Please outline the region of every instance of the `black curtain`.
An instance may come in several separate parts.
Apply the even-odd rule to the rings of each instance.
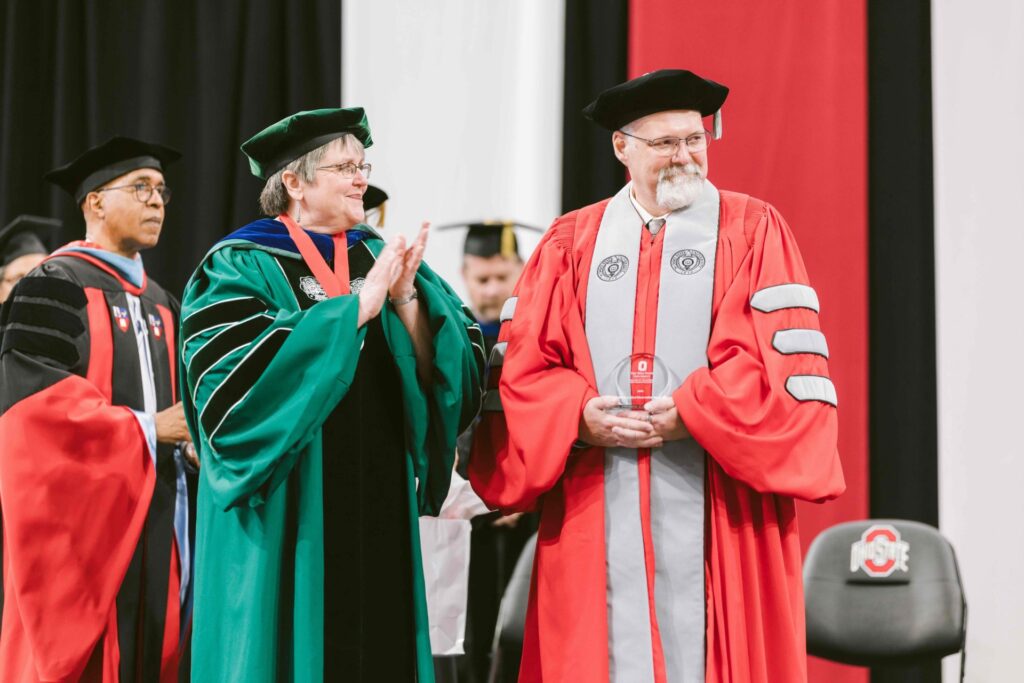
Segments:
[[[261,128],[302,109],[340,106],[340,1],[287,2],[283,0],[149,0],[117,1],[0,0],[0,223],[26,212],[63,219],[62,243],[84,236],[84,221],[72,198],[41,179],[43,173],[118,133],[166,144],[183,151],[183,158],[164,174],[173,191],[159,246],[143,254],[148,274],[177,295],[206,250],[221,236],[258,216],[257,198],[263,183],[251,175],[238,145]]]
[[[933,189],[930,8],[927,2],[868,2],[869,133],[870,427],[870,516],[896,517],[938,525],[938,506]],[[939,663],[924,666],[873,670],[872,683],[919,683],[941,681]]]
[[[625,170],[612,153],[609,133],[583,117],[581,110],[603,90],[627,79],[627,46],[628,0],[566,0],[563,132],[563,158],[562,209],[567,212],[611,196],[625,183]]]

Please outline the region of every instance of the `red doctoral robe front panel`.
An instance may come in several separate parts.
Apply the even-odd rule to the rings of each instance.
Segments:
[[[4,604],[0,642],[0,680],[5,682],[80,681],[90,682],[177,681],[179,659],[188,641],[188,619],[181,614],[181,553],[173,522],[182,494],[172,446],[160,444],[154,454],[136,411],[144,412],[144,386],[149,385],[158,411],[177,401],[175,370],[178,303],[152,280],[135,287],[110,266],[83,249],[56,254],[20,282],[2,309],[0,346],[0,500],[2,504]],[[142,369],[146,357],[153,373]]]
[[[834,389],[828,380],[827,351],[809,353],[793,336],[818,335],[817,304],[793,235],[772,206],[742,194],[722,190],[707,365],[691,373],[671,395],[690,434],[707,453],[705,489],[706,682],[806,681],[806,659],[800,549],[793,498],[824,502],[845,489],[837,448],[837,421]],[[548,232],[523,273],[501,331],[505,361],[493,375],[469,464],[472,485],[489,506],[507,511],[541,509],[541,522],[527,618],[520,682],[609,681],[605,532],[605,449],[573,449],[584,404],[598,394],[585,326],[588,277],[598,232],[608,200],[560,217]],[[638,291],[658,276],[661,258],[659,239],[641,247]],[[649,337],[658,297],[638,298],[634,338]]]

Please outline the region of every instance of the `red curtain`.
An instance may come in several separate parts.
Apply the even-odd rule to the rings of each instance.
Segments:
[[[866,0],[739,2],[735,0],[695,3],[674,0],[630,0],[628,64],[630,78],[661,68],[684,68],[727,85],[732,90],[723,109],[723,139],[713,142],[709,154],[709,178],[720,188],[744,192],[772,203],[786,219],[798,239],[812,281],[822,304],[820,319],[830,347],[830,368],[839,396],[840,448],[848,490],[839,500],[823,505],[800,505],[799,517],[804,547],[823,529],[841,521],[868,517],[867,398],[868,357]],[[861,683],[868,680],[867,671],[811,658],[810,681],[825,683]]]

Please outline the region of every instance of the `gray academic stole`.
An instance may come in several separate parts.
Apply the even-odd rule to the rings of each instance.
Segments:
[[[700,683],[704,680],[705,653],[704,496],[704,450],[692,439],[667,443],[651,452],[650,514],[655,563],[654,603],[669,682]],[[707,366],[720,202],[718,190],[706,180],[702,195],[691,205],[667,216],[660,275],[655,354],[662,364],[656,364],[653,386],[674,390],[695,369]],[[640,485],[636,449],[612,448],[605,450],[605,526],[610,680],[614,683],[654,681],[652,638],[640,504]],[[646,232],[629,196],[629,184],[608,203],[597,236],[588,283],[586,307],[586,332],[600,394],[620,395],[622,366],[632,353],[640,241]]]

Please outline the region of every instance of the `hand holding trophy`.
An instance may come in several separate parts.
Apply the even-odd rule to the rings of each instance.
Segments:
[[[649,414],[643,411],[634,411],[621,407],[619,396],[596,396],[585,405],[579,426],[579,440],[590,445],[604,447],[654,448],[661,445],[662,439],[656,435],[649,419]]]
[[[671,397],[671,389],[679,383],[657,355],[641,353],[628,356],[618,363],[613,371],[615,395],[595,397],[588,402],[581,417],[579,430],[580,440],[595,446],[646,449],[660,447],[665,441],[683,439],[689,436]]]
[[[635,430],[621,429],[615,433],[626,441],[622,446],[638,448],[657,448],[665,441],[686,438],[688,434],[676,410],[670,392],[678,383],[663,361],[654,354],[636,353],[621,360],[614,370],[616,392],[619,398],[618,406],[611,409],[619,412],[626,411],[642,420],[646,420],[650,426],[651,433],[635,434]]]

